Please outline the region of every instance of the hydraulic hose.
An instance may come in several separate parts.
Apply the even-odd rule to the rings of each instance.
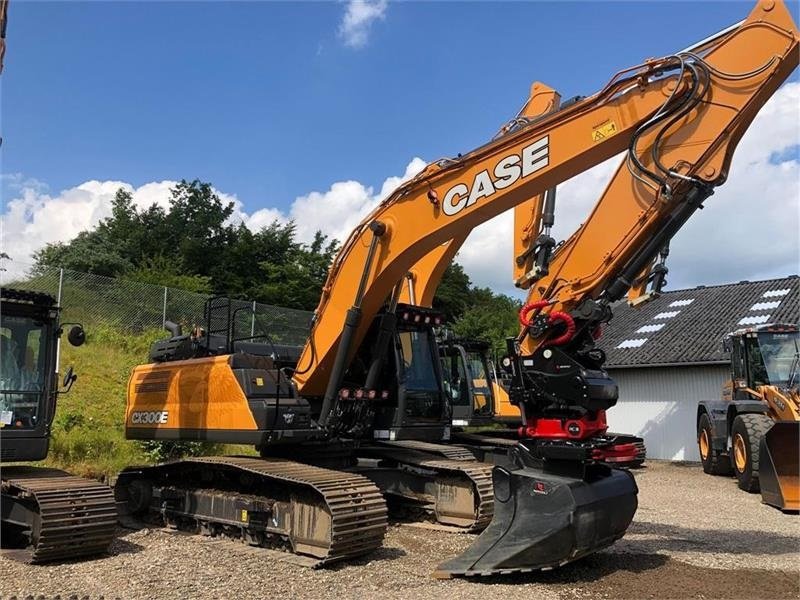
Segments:
[[[561,311],[552,311],[548,317],[548,325],[553,326],[559,324],[565,325],[566,331],[561,335],[556,338],[549,340],[544,344],[545,346],[562,345],[570,341],[573,337],[576,331],[576,325],[572,316],[565,312]],[[527,304],[519,311],[519,321],[525,327],[530,327],[531,323],[529,315],[533,312],[551,304],[549,300],[541,300],[539,301]]]

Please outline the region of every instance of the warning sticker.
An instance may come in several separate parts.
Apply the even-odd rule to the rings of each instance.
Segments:
[[[248,511],[243,509],[242,509],[240,514],[240,518],[241,522],[246,523],[248,522]]]
[[[616,125],[613,121],[609,120],[602,124],[593,128],[592,139],[595,143],[612,136],[617,133],[617,129]]]
[[[13,419],[13,411],[0,411],[0,424],[5,425],[10,425]]]

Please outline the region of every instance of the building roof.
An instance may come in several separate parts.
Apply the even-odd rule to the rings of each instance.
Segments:
[[[722,340],[725,334],[744,327],[764,323],[800,323],[800,278],[795,275],[787,278],[713,286],[665,292],[659,297],[634,309],[621,301],[614,308],[614,317],[606,327],[599,344],[607,354],[606,368],[727,363],[729,358],[722,350]]]

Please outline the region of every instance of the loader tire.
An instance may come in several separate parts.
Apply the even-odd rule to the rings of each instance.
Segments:
[[[703,413],[700,418],[698,425],[698,447],[704,472],[708,474],[717,475],[731,475],[731,462],[728,456],[713,448],[712,442],[713,436],[713,428],[708,414]]]
[[[760,492],[758,472],[759,466],[759,455],[760,441],[773,424],[773,420],[766,415],[754,413],[738,415],[734,420],[731,430],[731,453],[732,461],[739,488],[750,493]]]

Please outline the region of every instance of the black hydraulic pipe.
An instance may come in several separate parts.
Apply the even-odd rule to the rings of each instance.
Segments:
[[[387,311],[381,317],[377,338],[373,352],[373,357],[364,386],[368,390],[375,389],[384,365],[389,346],[395,335],[397,319],[396,314],[396,309],[402,286],[402,280],[394,289]]]
[[[336,398],[345,372],[347,360],[354,338],[362,317],[361,305],[380,237],[385,233],[386,229],[385,225],[378,221],[374,221],[368,226],[373,233],[361,278],[357,290],[353,306],[347,312],[342,333],[323,401],[318,423],[321,427],[325,427],[334,402]]]
[[[555,215],[556,186],[546,190],[544,197],[544,204],[542,216],[542,228],[549,229],[554,225]]]
[[[396,331],[397,318],[394,312],[387,312],[381,317],[377,339],[375,346],[373,359],[365,382],[365,389],[370,390],[375,389],[385,362],[385,358]]]
[[[666,265],[666,261],[669,254],[669,239],[660,252],[659,262],[653,269],[652,291],[658,294],[666,284],[666,276],[669,270]]]
[[[630,288],[635,279],[663,248],[664,246],[685,223],[689,218],[701,205],[704,200],[713,194],[712,186],[695,184],[686,195],[684,202],[670,215],[664,225],[636,254],[606,290],[603,298],[608,302],[613,302],[622,298]]]

